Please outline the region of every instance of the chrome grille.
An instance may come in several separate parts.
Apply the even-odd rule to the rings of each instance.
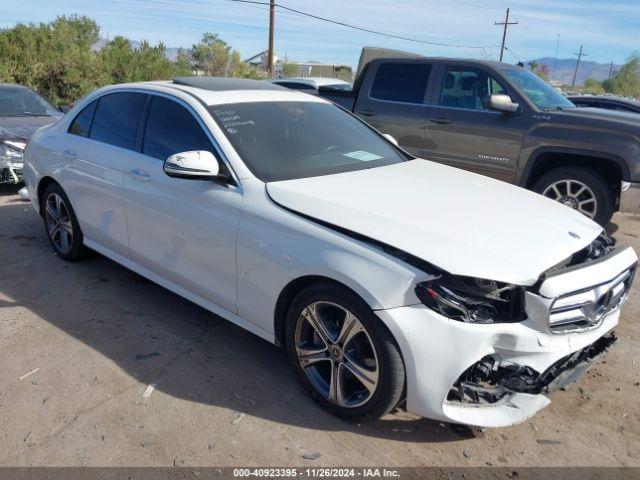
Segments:
[[[611,281],[591,288],[569,293],[558,298],[553,302],[549,311],[549,330],[555,333],[565,333],[597,327],[605,316],[619,307],[626,300],[635,272],[633,268],[624,271]]]

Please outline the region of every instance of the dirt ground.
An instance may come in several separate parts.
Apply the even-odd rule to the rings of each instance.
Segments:
[[[640,334],[638,281],[623,312],[616,346],[576,387],[550,395],[553,403],[530,421],[515,427],[477,432],[401,413],[364,425],[349,424],[322,411],[302,391],[281,350],[96,254],[81,263],[69,264],[55,257],[45,235],[41,221],[29,204],[19,200],[16,187],[0,186],[0,465],[93,466],[479,466],[640,466]],[[640,217],[617,215],[610,227],[619,241],[640,250]],[[156,386],[149,396],[143,394],[150,383]]]

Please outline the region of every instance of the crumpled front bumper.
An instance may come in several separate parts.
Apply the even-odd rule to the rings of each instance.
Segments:
[[[0,183],[10,183],[14,184],[19,183],[23,181],[23,163],[21,158],[19,161],[8,160],[0,158]]]
[[[551,331],[548,324],[548,312],[527,310],[529,318],[519,323],[471,324],[448,319],[420,304],[375,312],[391,331],[399,345],[404,359],[407,381],[407,410],[427,417],[451,422],[490,427],[509,426],[526,420],[551,402],[541,393],[512,392],[494,403],[466,403],[450,400],[450,390],[466,371],[485,357],[492,356],[505,363],[525,367],[541,374],[566,357],[593,344],[612,330],[619,323],[620,307],[614,308],[601,318],[598,323],[582,330],[558,333]],[[543,304],[545,300],[544,294],[556,297],[587,287],[605,283],[617,277],[626,269],[634,268],[637,258],[632,249],[626,248],[580,269],[570,269],[565,273],[555,275],[543,283],[538,291]]]

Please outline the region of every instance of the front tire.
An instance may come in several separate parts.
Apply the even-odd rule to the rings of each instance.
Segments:
[[[360,422],[375,419],[391,411],[400,401],[404,390],[405,372],[400,352],[395,340],[369,307],[356,295],[345,288],[329,283],[322,283],[307,287],[296,296],[288,311],[286,319],[286,346],[289,357],[304,387],[316,402],[328,411],[347,420]]]
[[[45,189],[42,202],[42,213],[46,232],[50,242],[57,255],[67,261],[75,261],[81,258],[83,253],[83,236],[78,223],[75,213],[67,196],[61,186],[57,183],[53,183]]]
[[[574,166],[567,166],[554,169],[541,176],[532,187],[534,191],[570,207],[578,211],[601,225],[606,226],[611,219],[614,211],[614,193],[603,177],[594,171],[587,168],[582,168]]]

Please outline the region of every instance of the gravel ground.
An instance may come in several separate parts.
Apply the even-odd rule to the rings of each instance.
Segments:
[[[29,204],[18,199],[16,187],[0,187],[0,466],[82,466],[338,466],[640,466],[640,346],[639,297],[636,285],[623,312],[617,345],[576,387],[550,395],[553,403],[530,421],[515,427],[479,432],[399,413],[365,425],[348,424],[322,411],[302,391],[281,350],[96,254],[75,265],[56,259],[43,231],[42,223]],[[619,241],[640,251],[640,217],[617,215],[610,227]]]

